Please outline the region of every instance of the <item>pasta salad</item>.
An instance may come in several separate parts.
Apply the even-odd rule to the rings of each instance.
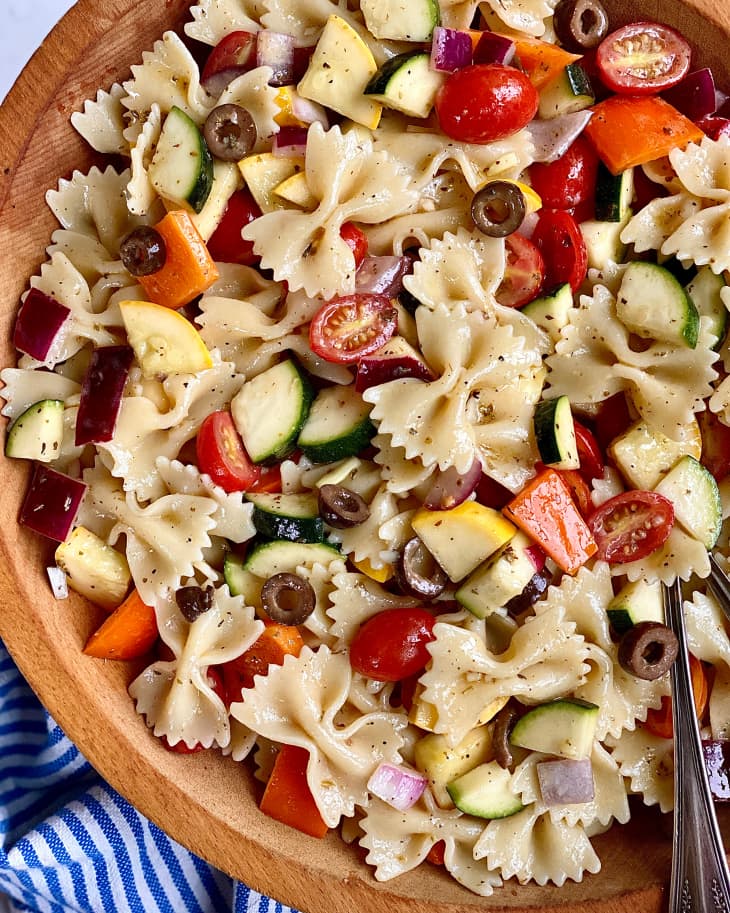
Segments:
[[[599,0],[447,3],[443,0],[321,0],[198,0],[181,35],[168,30],[122,83],[100,90],[71,120],[94,151],[127,161],[62,178],[46,199],[60,225],[21,303],[13,334],[19,362],[2,371],[7,456],[34,463],[19,521],[54,542],[48,580],[60,599],[72,588],[109,613],[83,650],[97,658],[150,660],[128,690],[147,726],[172,752],[220,751],[255,768],[262,812],[317,838],[336,828],[362,848],[377,880],[389,880],[424,863],[441,865],[463,886],[486,897],[507,880],[561,884],[601,869],[591,838],[630,818],[629,799],[672,810],[670,673],[677,641],[664,623],[661,583],[692,582],[687,618],[697,709],[724,799],[730,719],[730,642],[721,611],[704,587],[710,548],[725,555],[730,471],[730,388],[728,381],[730,105],[682,35],[658,22],[613,27]]]

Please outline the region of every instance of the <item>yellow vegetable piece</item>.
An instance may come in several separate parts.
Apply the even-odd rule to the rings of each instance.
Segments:
[[[129,342],[145,377],[152,377],[159,374],[194,373],[210,368],[213,364],[210,353],[195,327],[179,312],[151,302],[127,300],[119,304]]]
[[[66,573],[68,586],[94,603],[110,611],[116,608],[125,598],[132,581],[131,574],[125,555],[109,545],[94,533],[82,526],[77,526],[72,532],[68,539],[59,545],[55,553],[56,564]]]
[[[357,569],[370,578],[379,583],[385,583],[393,577],[394,571],[392,566],[387,564],[380,568],[374,568],[367,558],[360,561],[354,561],[352,562]]]
[[[281,197],[276,195],[275,190],[283,182],[297,173],[302,171],[304,166],[303,159],[276,156],[272,153],[268,152],[249,156],[239,161],[238,166],[251,193],[263,213],[271,212],[275,210],[291,208],[290,204]]]
[[[311,210],[315,209],[319,202],[318,198],[312,193],[307,182],[306,174],[303,172],[299,172],[286,179],[274,189],[273,193],[278,196],[307,210]]]

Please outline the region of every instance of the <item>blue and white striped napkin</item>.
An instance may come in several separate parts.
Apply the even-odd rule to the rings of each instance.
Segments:
[[[35,697],[0,641],[0,896],[0,911],[40,913],[233,913],[293,913],[290,909],[221,873],[179,845],[137,811],[100,778]]]

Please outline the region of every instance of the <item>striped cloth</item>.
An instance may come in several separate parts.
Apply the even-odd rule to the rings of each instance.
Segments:
[[[42,913],[263,913],[293,913],[287,908],[228,877],[182,847],[139,813],[103,781],[39,703],[0,641],[0,913],[26,911]]]

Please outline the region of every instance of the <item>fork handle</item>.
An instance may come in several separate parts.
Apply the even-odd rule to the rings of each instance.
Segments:
[[[695,713],[680,585],[678,581],[664,590],[666,617],[679,642],[679,653],[671,672],[675,767],[674,776],[674,848],[670,892],[669,913],[730,913],[730,875],[718,825],[704,761],[699,730]]]

